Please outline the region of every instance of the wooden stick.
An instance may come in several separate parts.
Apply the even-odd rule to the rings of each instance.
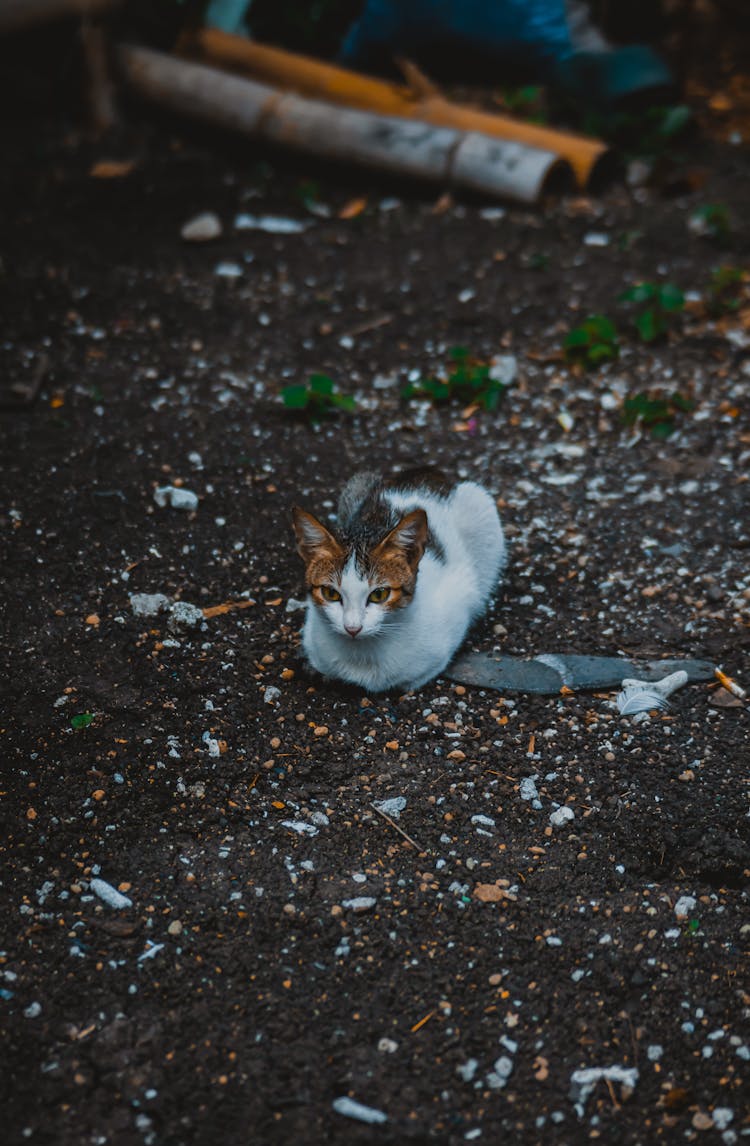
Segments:
[[[0,32],[15,30],[66,17],[89,15],[116,6],[121,0],[0,0]]]
[[[427,854],[423,848],[399,826],[396,822],[373,803],[369,803],[369,807],[373,810],[385,820],[411,845],[416,848],[419,855],[422,856]]]
[[[202,29],[189,44],[190,49],[214,64],[236,68],[256,78],[302,94],[357,108],[393,115],[417,118],[435,125],[474,131],[557,154],[569,162],[581,187],[586,187],[597,174],[612,153],[602,141],[514,119],[506,115],[486,112],[447,100],[412,62],[400,61],[410,86],[383,81],[298,54],[256,43],[244,37],[231,35],[215,29]]]
[[[555,154],[470,131],[461,131],[402,117],[385,116],[302,97],[201,64],[179,59],[143,47],[123,46],[119,50],[120,65],[127,79],[140,94],[179,112],[226,127],[262,137],[301,152],[463,187],[494,197],[507,197],[534,203],[548,187],[550,179],[569,176],[571,168]]]

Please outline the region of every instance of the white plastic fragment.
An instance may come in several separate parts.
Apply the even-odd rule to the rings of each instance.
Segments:
[[[170,604],[169,598],[163,593],[138,593],[130,595],[129,599],[132,611],[136,616],[143,617],[152,617],[156,615],[161,611],[169,608]]]
[[[185,628],[193,627],[203,622],[204,618],[203,612],[201,608],[188,602],[182,601],[177,601],[172,604],[170,608],[170,617],[168,623],[169,627],[173,629],[184,627]]]
[[[219,237],[222,233],[222,225],[220,219],[214,212],[206,211],[188,220],[181,228],[181,236],[185,241],[194,242],[206,242]]]
[[[551,813],[548,819],[553,827],[561,827],[567,822],[575,818],[574,810],[567,805],[563,805]]]
[[[293,234],[306,231],[311,222],[270,215],[262,215],[258,216],[247,213],[242,213],[235,216],[234,227],[239,230],[259,230],[267,233],[278,234]]]
[[[199,504],[199,497],[192,491],[181,487],[169,486],[156,488],[153,496],[157,505],[163,508],[169,506],[175,509],[186,511],[192,511],[197,509]]]
[[[479,1064],[477,1059],[471,1058],[462,1064],[459,1064],[456,1068],[456,1072],[463,1081],[468,1083],[473,1081]]]
[[[90,881],[90,890],[99,898],[109,906],[117,910],[123,909],[132,906],[132,901],[107,882],[99,878],[95,878]]]
[[[293,821],[287,820],[282,822],[282,826],[286,827],[300,835],[305,835],[314,836],[318,834],[318,828],[311,824],[305,821]]]
[[[674,912],[677,917],[688,917],[692,911],[694,911],[697,905],[697,901],[694,896],[686,895],[682,895],[677,901],[674,906]]]
[[[342,901],[342,906],[346,909],[353,911],[356,914],[363,913],[371,909],[376,905],[377,901],[374,897],[366,896],[360,896]]]
[[[382,813],[395,819],[398,819],[401,813],[405,808],[407,804],[406,798],[402,796],[398,796],[378,801],[374,801],[374,806]]]
[[[607,1067],[593,1067],[576,1070],[571,1075],[570,1097],[576,1106],[576,1110],[580,1117],[583,1116],[585,1104],[599,1081],[604,1080],[619,1083],[630,1091],[634,1090],[639,1077],[638,1068],[628,1068],[617,1065]]]
[[[493,1071],[488,1074],[486,1080],[487,1086],[491,1089],[501,1089],[505,1086],[513,1071],[514,1067],[513,1060],[507,1056],[500,1056],[494,1063]]]
[[[511,386],[515,382],[518,372],[518,364],[515,355],[499,355],[492,358],[490,362],[489,378],[505,386]]]
[[[157,943],[149,946],[142,954],[138,956],[137,961],[139,964],[152,959],[164,948],[165,944],[163,943]]]
[[[333,1110],[340,1115],[371,1125],[382,1124],[388,1121],[388,1116],[380,1110],[367,1106],[352,1099],[347,1096],[343,1096],[334,1100],[332,1104]]]
[[[655,709],[667,708],[667,697],[688,682],[688,674],[683,670],[679,670],[654,683],[631,678],[622,680],[622,691],[617,695],[616,702],[621,715],[630,715]]]

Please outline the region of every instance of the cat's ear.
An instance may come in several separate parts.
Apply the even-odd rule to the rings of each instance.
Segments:
[[[381,561],[397,556],[406,560],[414,573],[424,552],[428,535],[428,522],[426,512],[422,509],[415,509],[404,515],[398,523],[377,546],[373,553],[376,560]]]
[[[297,540],[297,550],[307,565],[314,556],[327,556],[334,559],[341,555],[341,547],[331,533],[311,514],[295,505],[292,511],[294,529]]]

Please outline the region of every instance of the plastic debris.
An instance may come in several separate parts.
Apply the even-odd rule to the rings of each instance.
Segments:
[[[376,905],[377,901],[374,897],[364,896],[360,896],[342,901],[342,906],[347,909],[353,911],[356,915],[370,910]]]
[[[182,601],[176,601],[170,607],[170,616],[168,624],[170,629],[187,628],[193,627],[203,622],[204,618],[203,610],[199,607],[188,602]]]
[[[311,224],[307,221],[269,215],[258,216],[242,213],[236,216],[234,223],[236,230],[258,230],[273,234],[294,234],[306,231]]]
[[[333,1100],[332,1106],[335,1112],[343,1116],[371,1125],[382,1124],[388,1121],[388,1117],[384,1112],[360,1103],[346,1096]]]
[[[674,906],[675,916],[684,918],[690,915],[695,909],[697,905],[697,901],[695,897],[690,895],[682,895],[677,901]]]
[[[397,820],[407,804],[407,801],[405,797],[400,796],[373,802],[375,807],[380,812]]]
[[[187,511],[197,510],[199,503],[199,497],[192,491],[181,487],[165,486],[156,489],[153,496],[157,505],[163,508],[169,506],[175,509]]]
[[[95,878],[90,881],[90,890],[105,903],[114,909],[119,910],[132,906],[132,901],[107,882],[99,878]]]
[[[187,242],[205,242],[220,237],[222,233],[222,223],[216,214],[212,212],[204,212],[187,221],[181,229],[181,237]]]
[[[564,687],[571,689],[601,689],[621,686],[631,674],[639,673],[639,679],[649,683],[662,681],[664,674],[683,670],[691,682],[714,679],[715,667],[711,662],[700,660],[668,660],[637,663],[624,658],[591,656],[574,654],[543,654],[531,659],[469,652],[456,658],[443,675],[460,683],[510,692],[514,691],[555,696]]]
[[[688,682],[688,673],[679,669],[658,681],[646,681],[629,677],[622,681],[622,691],[617,695],[616,702],[621,715],[633,715],[637,713],[668,707],[667,697]]]
[[[635,1089],[639,1076],[638,1068],[628,1068],[617,1065],[609,1067],[597,1067],[585,1068],[574,1071],[571,1075],[570,1098],[576,1105],[576,1109],[579,1116],[583,1116],[585,1104],[599,1081],[603,1080],[619,1083],[629,1092]]]
[[[130,607],[137,617],[155,617],[157,613],[161,613],[163,609],[169,609],[169,598],[162,593],[131,593],[130,598]]]
[[[305,835],[314,836],[318,834],[318,828],[311,824],[304,821],[296,821],[284,820],[281,825],[301,835]]]

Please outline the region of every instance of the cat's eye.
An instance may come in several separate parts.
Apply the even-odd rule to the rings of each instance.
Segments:
[[[379,604],[385,602],[390,595],[391,591],[387,586],[374,589],[369,595],[368,600],[371,603]]]
[[[341,595],[337,590],[332,587],[327,585],[320,586],[320,592],[324,599],[330,602],[336,602],[341,600]]]

